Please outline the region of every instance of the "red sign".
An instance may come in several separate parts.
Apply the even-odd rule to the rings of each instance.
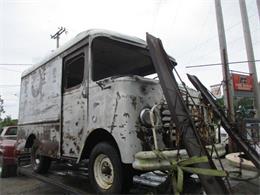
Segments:
[[[234,73],[232,74],[233,86],[235,91],[243,91],[252,92],[253,88],[253,81],[252,76],[239,74],[234,74]]]

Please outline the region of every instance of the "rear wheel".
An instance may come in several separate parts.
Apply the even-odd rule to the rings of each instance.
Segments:
[[[34,171],[34,172],[39,173],[47,173],[50,167],[51,163],[51,158],[49,157],[40,155],[39,151],[39,147],[37,143],[38,142],[34,142],[34,143],[31,150],[31,161],[32,167]]]
[[[129,179],[129,175],[125,175],[124,172],[124,166],[121,162],[121,160],[118,152],[114,146],[109,143],[105,142],[101,142],[94,147],[90,155],[89,164],[89,176],[91,184],[96,192],[101,194],[106,193],[120,193],[126,190],[125,185]]]

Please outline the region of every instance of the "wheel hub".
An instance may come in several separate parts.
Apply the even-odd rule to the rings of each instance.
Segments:
[[[99,154],[96,158],[94,162],[94,173],[95,179],[100,188],[104,189],[108,189],[112,186],[114,178],[114,171],[112,163],[108,156],[107,156],[103,154]]]
[[[111,175],[111,171],[112,171],[110,166],[105,160],[104,163],[103,162],[101,170],[103,174],[107,175]]]

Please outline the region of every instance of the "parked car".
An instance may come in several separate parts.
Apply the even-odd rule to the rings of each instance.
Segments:
[[[15,152],[15,148],[17,132],[17,127],[15,126],[7,126],[9,127],[5,127],[0,130],[0,177],[7,177],[16,175],[16,170],[17,168],[16,163]]]

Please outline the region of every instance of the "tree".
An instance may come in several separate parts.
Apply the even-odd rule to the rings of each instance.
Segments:
[[[4,102],[5,101],[1,98],[1,94],[0,97],[0,121],[3,119],[1,117],[3,113],[5,113],[3,104]]]
[[[245,118],[254,118],[255,112],[256,112],[253,105],[253,98],[251,97],[241,97],[239,98],[235,98],[235,102],[234,106],[236,117],[239,120]]]
[[[2,120],[0,122],[0,129],[3,127],[8,126],[12,126],[17,125],[17,119],[13,119],[9,116],[7,116]]]
[[[1,94],[0,96],[0,129],[5,126],[10,126],[17,125],[17,119],[12,119],[11,116],[6,116],[3,120],[2,118],[2,114],[6,113],[5,112],[4,107],[4,101],[1,97]]]
[[[253,98],[251,97],[235,97],[234,100],[234,109],[236,118],[238,117],[239,119],[244,118],[252,118],[254,117],[254,113]],[[221,98],[216,100],[218,105],[222,107],[223,109],[225,108],[224,101],[223,95]]]

